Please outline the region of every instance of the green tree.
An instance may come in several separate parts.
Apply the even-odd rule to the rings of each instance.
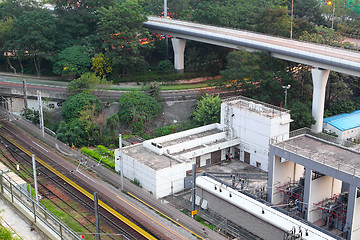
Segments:
[[[156,69],[158,72],[165,73],[173,72],[174,71],[174,67],[173,63],[169,60],[164,60],[160,61],[157,65],[157,68]]]
[[[311,110],[311,102],[305,103],[299,101],[295,101],[290,103],[288,108],[291,112],[291,118],[295,121],[291,123],[290,128],[292,131],[301,128],[306,127],[310,128],[312,124],[315,124],[316,122],[312,115]]]
[[[257,31],[268,34],[280,36],[287,37],[290,35],[290,17],[289,17],[287,8],[282,7],[274,9],[272,8],[265,8],[262,13],[258,17],[257,24],[257,28],[256,26]]]
[[[98,35],[102,42],[102,48],[105,53],[106,57],[109,57],[113,65],[118,66],[122,69],[124,75],[133,65],[137,65],[142,58],[142,54],[146,49],[151,48],[152,44],[142,44],[139,39],[145,39],[150,37],[148,31],[142,27],[143,23],[146,19],[141,13],[141,9],[135,0],[127,0],[121,4],[117,2],[114,5],[107,8],[103,7],[98,10],[99,21],[97,25],[98,27]]]
[[[8,48],[9,42],[10,40],[11,42],[11,33],[13,29],[13,25],[14,19],[10,17],[5,17],[1,19],[0,20],[0,50],[2,53],[3,51],[6,58],[7,63],[9,66],[14,72],[16,75],[16,69],[11,63],[10,59],[9,54],[12,50]]]
[[[329,28],[322,26],[317,26],[316,28],[315,26],[316,33],[310,33],[306,31],[298,38],[303,41],[314,42],[320,44],[328,45],[330,46],[341,47],[345,46],[344,41],[344,37],[334,31],[334,29]]]
[[[159,84],[156,82],[152,82],[150,83],[145,85],[144,90],[145,93],[151,97],[157,100],[158,101],[162,100],[161,99],[160,95],[160,91]]]
[[[77,94],[72,96],[68,98],[67,99],[63,104],[62,109],[62,114],[63,118],[67,123],[72,121],[80,117],[82,111],[94,108],[95,113],[99,113],[101,111],[102,107],[102,103],[100,99],[92,95],[91,95],[84,93],[79,93]]]
[[[46,57],[48,57],[55,44],[55,22],[54,18],[50,12],[44,9],[37,9],[27,12],[26,12],[15,20],[14,21],[14,27],[11,33],[11,38],[12,40],[9,47],[16,51],[20,55],[24,55],[29,58],[32,58],[37,75],[41,75],[41,60]]]
[[[99,47],[95,39],[96,31],[96,27],[98,20],[98,16],[97,11],[99,8],[108,6],[113,4],[113,0],[88,0],[84,1],[72,0],[55,0],[55,14],[57,19],[56,24],[56,49],[62,50],[69,46],[78,45],[85,45],[91,47]]]
[[[195,125],[197,126],[201,126],[213,123],[219,123],[220,121],[221,102],[221,98],[217,94],[216,96],[208,95],[206,92],[206,95],[201,98],[202,99],[197,102],[196,110],[192,113],[192,119]]]
[[[298,1],[294,1],[294,16],[297,18],[301,18],[307,20],[307,21],[317,23],[315,24],[320,25],[324,24],[324,18],[323,18],[320,6],[320,2],[316,0],[296,0]],[[289,4],[289,9],[291,9],[291,7]]]
[[[92,58],[92,65],[91,70],[95,72],[98,76],[102,77],[106,77],[106,75],[112,72],[112,68],[111,64],[110,59],[104,56],[105,55],[101,53]]]
[[[86,48],[82,46],[74,46],[66,48],[57,55],[56,63],[54,65],[54,67],[53,72],[57,74],[65,75],[80,75],[88,71],[90,66],[90,55]]]
[[[103,82],[102,78],[99,77],[94,74],[96,73],[85,73],[78,78],[70,82],[68,86],[67,91],[68,96],[72,96],[81,93],[91,94],[95,89],[95,88]]]
[[[241,90],[245,91],[250,92],[256,88],[254,84],[258,79],[258,73],[260,70],[259,62],[261,57],[257,54],[253,54],[248,52],[242,51],[233,51],[228,55],[227,59],[228,65],[226,70],[221,71],[221,78],[216,83],[217,87],[233,91]]]
[[[137,124],[143,125],[145,122],[150,121],[161,112],[162,107],[155,99],[147,95],[137,91],[132,92],[128,92],[123,94],[119,99],[120,108],[119,113],[119,119],[122,121],[132,125],[135,131],[140,130]]]

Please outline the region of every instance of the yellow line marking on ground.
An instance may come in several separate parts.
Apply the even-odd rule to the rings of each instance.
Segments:
[[[117,196],[118,198],[132,207],[143,214],[149,218],[153,221],[155,222],[175,235],[182,239],[186,239],[182,237],[173,231],[157,221],[153,218],[140,210],[128,202],[121,198],[122,197]]]
[[[157,239],[125,217],[120,214],[109,206],[100,200],[98,202],[101,207],[102,207],[119,219],[146,238],[150,240],[157,240]],[[94,200],[94,196],[81,187],[65,176],[39,158],[35,157],[36,161],[48,169],[59,177],[66,182],[76,189],[84,195],[93,201]],[[0,133],[1,137],[2,136],[14,145],[30,156],[34,155],[33,154],[9,137],[4,135],[5,134]]]
[[[142,200],[132,194],[128,192],[126,193],[128,194],[142,203],[159,213],[165,217],[169,220],[173,222],[184,229],[193,234],[197,237],[201,239],[205,239],[203,238],[192,231],[186,227],[182,225],[168,216],[158,210]]]

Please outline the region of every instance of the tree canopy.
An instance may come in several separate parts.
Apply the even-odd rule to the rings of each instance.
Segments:
[[[113,64],[118,66],[125,73],[134,65],[140,62],[142,58],[141,52],[149,48],[153,45],[151,43],[145,44],[141,43],[142,39],[150,38],[148,31],[142,27],[143,23],[146,19],[141,13],[140,6],[133,0],[127,0],[121,4],[117,2],[112,6],[103,7],[98,10],[99,22],[97,23],[98,31],[98,36],[102,41],[101,49],[105,52],[105,56],[109,58]]]
[[[54,73],[60,74],[63,75],[80,75],[84,73],[89,71],[90,63],[90,54],[85,47],[81,46],[73,46],[67,48],[63,50],[58,54],[56,62],[54,66]]]
[[[149,96],[138,91],[134,91],[132,92],[128,92],[123,94],[119,99],[120,108],[119,111],[119,119],[122,121],[132,125],[136,130],[138,123],[142,124],[147,121],[151,120],[160,113],[162,108],[160,103],[159,103],[153,98]]]
[[[195,125],[197,126],[201,126],[213,123],[220,123],[221,101],[221,99],[218,94],[217,96],[209,95],[206,92],[206,95],[201,97],[201,100],[198,101],[196,106],[196,110],[194,111],[192,115],[192,119]]]
[[[70,122],[75,119],[80,117],[82,112],[86,110],[93,109],[95,113],[99,113],[101,111],[102,107],[102,103],[100,99],[92,95],[91,95],[84,93],[78,93],[78,94],[71,96],[63,103],[62,110],[62,114],[63,118],[66,122]]]

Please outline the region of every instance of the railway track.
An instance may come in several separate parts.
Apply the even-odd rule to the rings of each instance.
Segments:
[[[21,145],[12,139],[18,138],[19,134],[9,130],[8,122],[2,121],[3,126],[0,130],[0,152],[4,157],[12,169],[16,169],[16,165],[20,164],[23,171],[22,177],[32,181],[32,171],[30,170],[32,165],[31,157],[33,153],[27,149],[31,149],[36,155],[38,178],[40,194],[45,198],[50,199],[56,198],[59,199],[62,197],[57,193],[53,189],[60,189],[67,194],[70,198],[75,200],[81,204],[87,210],[92,213],[94,212],[93,196],[84,184],[82,187],[75,183],[84,181],[65,169],[62,164],[54,161],[42,153],[37,151],[24,142]],[[105,234],[106,230],[101,229],[101,233],[102,239],[157,239],[153,234],[146,230],[144,230],[140,224],[119,209],[114,209],[104,202],[99,199],[99,210],[100,220],[116,232],[116,234]],[[76,213],[81,214],[78,210],[70,207],[66,201],[62,201]],[[90,228],[84,227],[90,236],[94,234]],[[84,221],[94,224],[88,217],[84,216]]]

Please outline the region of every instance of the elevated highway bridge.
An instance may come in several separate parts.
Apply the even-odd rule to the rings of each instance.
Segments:
[[[184,55],[186,39],[240,50],[253,51],[262,51],[267,52],[273,57],[312,66],[313,91],[312,112],[316,122],[312,127],[315,131],[321,132],[323,119],[326,86],[330,70],[338,72],[360,77],[360,54],[359,52],[299,41],[245,31],[212,26],[170,19],[165,19],[157,17],[148,17],[148,21],[144,23],[144,27],[148,28],[150,32],[164,34],[173,36],[172,40],[174,52],[174,63],[175,69],[179,72],[184,71]]]

